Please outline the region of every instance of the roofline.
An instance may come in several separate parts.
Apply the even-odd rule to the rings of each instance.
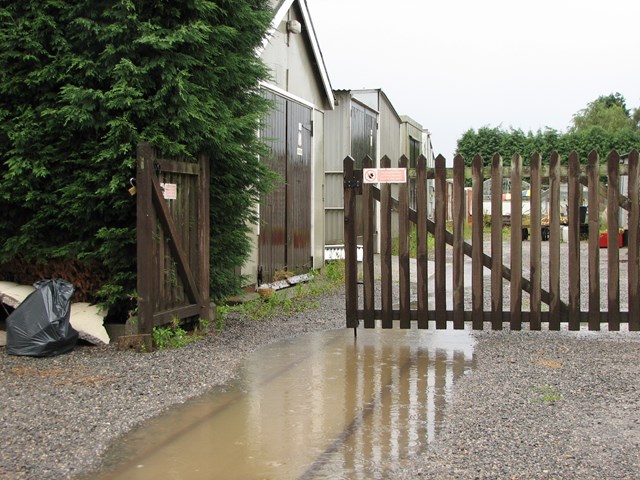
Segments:
[[[329,102],[331,111],[335,106],[334,97],[326,66],[318,41],[306,0],[283,0],[275,9],[271,25],[264,38],[261,46],[257,50],[258,56],[261,56],[269,41],[293,4],[298,3],[305,24],[314,57],[316,62],[326,98]]]
[[[393,114],[395,115],[399,122],[402,122],[401,116],[398,113],[395,107],[386,94],[381,88],[363,88],[365,89],[360,89],[348,90],[353,93],[369,93],[376,92],[380,96],[382,95],[390,107]]]
[[[413,118],[407,115],[401,115],[400,117],[402,122],[410,125],[422,131],[424,130],[423,125]]]

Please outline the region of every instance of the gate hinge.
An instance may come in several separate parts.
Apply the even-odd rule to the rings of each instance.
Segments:
[[[345,179],[344,182],[344,188],[357,189],[361,188],[361,180],[357,178],[354,178],[350,179]]]

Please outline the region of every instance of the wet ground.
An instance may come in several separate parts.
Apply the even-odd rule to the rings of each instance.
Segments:
[[[104,479],[146,479],[169,478],[192,479],[259,479],[386,478],[384,466],[423,451],[434,439],[455,381],[473,367],[473,339],[466,331],[360,330],[356,339],[352,330],[344,329],[313,334],[273,344],[254,354],[244,366],[237,380],[183,405],[143,425],[119,442],[108,454]]]

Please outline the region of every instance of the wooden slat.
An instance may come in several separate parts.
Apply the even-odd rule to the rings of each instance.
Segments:
[[[381,226],[380,230],[381,238],[381,292],[382,296],[381,300],[382,308],[382,329],[393,328],[392,283],[393,279],[392,275],[391,256],[392,251],[391,238],[391,185],[387,183],[381,185]],[[389,168],[391,163],[389,157],[385,156],[381,159],[381,168]]]
[[[156,312],[153,315],[153,325],[158,326],[165,325],[172,322],[176,318],[183,319],[200,315],[201,307],[199,304],[188,304],[180,306],[174,307],[168,310]]]
[[[426,174],[426,158],[421,155],[417,161],[417,185],[416,189],[417,197],[417,279],[418,301],[417,305],[418,313],[418,328],[423,329],[428,328],[428,261],[427,238],[428,234],[427,227],[427,200],[428,198]]]
[[[472,309],[473,315],[472,326],[474,330],[483,330],[483,325],[484,296],[483,265],[483,232],[484,228],[483,205],[483,181],[482,170],[483,160],[481,156],[477,155],[473,158],[472,165],[473,176],[472,183]]]
[[[357,248],[355,208],[356,204],[356,192],[355,185],[349,182],[355,182],[354,169],[354,160],[349,156],[344,159],[343,165],[344,171],[344,214],[345,270],[345,290],[346,324],[347,328],[356,328],[359,322],[357,317],[358,303],[357,280]]]
[[[588,248],[589,294],[589,330],[600,330],[599,312],[600,310],[600,258],[599,235],[599,200],[598,187],[600,183],[599,176],[599,159],[596,152],[592,151],[588,157],[588,199],[589,233]]]
[[[165,232],[169,238],[168,242],[170,251],[177,268],[179,276],[185,286],[188,299],[192,303],[197,303],[201,304],[200,293],[192,272],[189,266],[179,234],[179,231],[169,211],[157,178],[154,174],[151,178],[152,182],[152,199],[156,212],[158,212],[158,219],[162,225]]]
[[[551,297],[550,307],[551,319],[549,325],[549,330],[559,330],[561,318],[560,303],[560,210],[560,195],[559,156],[557,152],[553,152],[550,161],[549,174],[550,190],[549,217],[550,221],[549,228],[550,235],[549,240],[549,290]]]
[[[197,240],[198,244],[197,249],[199,253],[197,261],[199,270],[198,277],[202,302],[201,307],[200,318],[206,320],[211,320],[209,316],[210,308],[210,296],[209,292],[210,276],[210,167],[209,158],[205,156],[201,156],[200,161],[200,171],[198,179],[198,227]]]
[[[150,144],[142,143],[137,146],[136,202],[137,214],[137,287],[138,301],[139,333],[150,334],[153,328],[153,303],[155,299],[154,285],[155,286],[153,254],[153,236],[156,225],[152,220],[151,177],[153,173],[154,152]]]
[[[446,328],[446,237],[446,181],[445,158],[440,154],[435,161],[435,248],[435,295],[436,317],[436,329],[442,329]]]
[[[200,169],[199,163],[193,162],[186,160],[182,161],[170,159],[158,159],[156,160],[160,170],[167,173],[176,173],[184,175],[192,175],[196,176],[199,175]]]
[[[511,330],[521,330],[522,292],[521,280],[522,276],[522,179],[521,175],[522,159],[519,155],[515,154],[512,158],[511,163],[511,241],[510,251],[512,280],[510,283],[510,310],[511,314],[510,325]]]
[[[399,204],[398,216],[399,230],[399,265],[400,321],[400,329],[408,329],[411,327],[410,316],[410,276],[409,253],[409,238],[410,228],[408,211],[409,209],[409,192],[407,187],[407,183],[400,183],[398,188]],[[400,159],[398,167],[407,169],[408,161],[407,157],[403,155]]]
[[[497,153],[492,160],[491,217],[491,293],[492,330],[502,330],[503,295],[502,274],[501,269],[503,258],[502,229],[503,225],[502,210],[503,179],[502,172],[502,157]]]
[[[629,166],[628,194],[630,202],[630,208],[628,224],[628,272],[629,330],[634,331],[640,331],[640,280],[639,276],[640,264],[639,260],[640,258],[640,211],[639,178],[640,172],[638,151],[633,149],[628,158]]]
[[[608,312],[603,311],[597,312],[599,321],[602,325],[608,323]],[[521,314],[523,324],[530,323],[532,314],[528,311],[523,311]],[[629,323],[629,313],[625,311],[620,311],[620,324]],[[550,322],[551,316],[551,312],[541,312],[541,323],[545,324]],[[448,309],[445,313],[447,322],[453,322],[453,311]],[[580,322],[584,323],[588,322],[588,312],[580,312]],[[472,311],[465,311],[464,318],[466,323],[472,321]],[[490,322],[492,313],[493,312],[487,311],[483,313],[484,322]],[[510,311],[503,311],[503,321],[509,323],[511,314]],[[411,310],[411,322],[417,322],[417,310]],[[394,321],[399,319],[399,310],[395,310],[393,314]],[[379,319],[382,311],[376,308],[375,315]],[[429,315],[433,318],[436,314],[434,310],[430,310]],[[360,320],[363,315],[363,311],[359,309],[358,313]],[[560,324],[567,324],[567,320],[563,320]]]
[[[541,324],[540,318],[541,310],[541,273],[542,269],[541,252],[541,193],[542,189],[540,172],[541,160],[540,154],[534,153],[530,158],[530,184],[531,188],[530,207],[530,241],[529,245],[530,251],[530,279],[531,283],[530,300],[530,309],[531,315],[530,330],[541,330]]]
[[[607,247],[608,267],[608,301],[609,331],[619,331],[620,327],[620,318],[619,314],[620,310],[619,261],[619,207],[618,203],[619,181],[618,171],[620,159],[618,153],[614,150],[609,155],[607,163],[608,167],[608,191],[607,214],[608,248]]]
[[[453,293],[454,329],[464,329],[464,255],[463,251],[464,237],[465,210],[464,171],[464,159],[460,154],[454,157],[453,201]]]
[[[363,300],[365,314],[364,317],[364,328],[375,328],[374,311],[375,303],[374,280],[374,236],[375,232],[374,221],[375,212],[374,207],[374,201],[372,191],[372,184],[366,184],[362,185],[363,195],[362,204],[363,208],[362,213],[364,226],[363,231]],[[373,160],[367,155],[363,161],[363,168],[373,168]]]
[[[581,190],[579,178],[580,176],[580,168],[578,155],[575,151],[570,154],[569,159],[568,200],[568,223],[569,235],[568,248],[569,282],[568,289],[569,293],[568,302],[569,307],[568,316],[569,330],[580,330],[580,324],[579,320],[580,316],[580,196]]]

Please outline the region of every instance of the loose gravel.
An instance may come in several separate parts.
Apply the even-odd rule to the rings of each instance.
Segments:
[[[424,454],[384,467],[378,478],[541,479],[631,479],[640,477],[640,333],[618,332],[511,332],[507,329],[499,332],[477,332],[474,370],[457,381],[437,437]],[[49,358],[13,357],[0,350],[0,479],[55,479],[79,477],[100,467],[101,457],[109,444],[141,422],[233,378],[244,358],[260,347],[278,340],[321,330],[344,327],[344,294],[338,293],[321,299],[318,308],[285,317],[256,321],[236,316],[228,320],[222,333],[210,335],[184,348],[141,354],[108,347],[79,346],[67,355]]]
[[[636,479],[640,477],[640,333],[618,332],[512,332],[506,331],[477,333],[478,342],[474,351],[475,365],[471,374],[461,378],[454,387],[454,395],[446,410],[438,437],[425,454],[392,467],[386,478],[411,479],[419,478],[440,479]]]

